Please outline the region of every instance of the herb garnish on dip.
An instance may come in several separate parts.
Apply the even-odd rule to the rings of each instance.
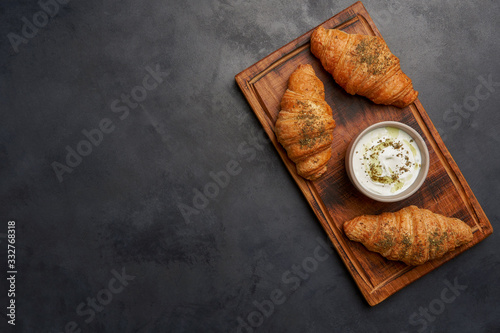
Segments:
[[[409,134],[402,130],[394,127],[387,126],[377,128],[367,133],[361,138],[353,149],[355,150],[352,163],[353,169],[356,177],[361,185],[367,190],[376,194],[390,196],[395,195],[404,191],[413,184],[419,173],[421,166],[421,156],[420,151],[417,145]]]

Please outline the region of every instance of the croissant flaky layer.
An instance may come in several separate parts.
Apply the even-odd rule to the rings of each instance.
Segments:
[[[326,172],[328,162],[331,156],[331,147],[335,122],[332,117],[332,110],[326,102],[323,83],[317,78],[311,65],[300,65],[291,75],[288,82],[288,88],[282,98],[280,111],[275,126],[275,130],[278,140],[285,149],[289,158],[296,164],[297,172],[300,176],[310,180],[315,180]]]
[[[414,90],[411,79],[401,71],[399,59],[391,53],[383,39],[377,36],[371,36],[356,34],[349,34],[337,29],[325,29],[320,26],[311,34],[311,51],[321,62],[325,70],[329,72],[337,83],[349,93],[361,95],[366,97],[378,104],[393,105],[401,108],[409,105],[417,98],[418,92]]]
[[[402,261],[408,265],[420,265],[426,262],[440,257],[459,246],[472,241],[473,236],[471,228],[459,219],[446,217],[426,209],[421,209],[415,206],[410,206],[393,213],[383,213],[379,215],[363,215],[344,223],[343,227],[345,233],[349,239],[362,243],[368,250],[379,253],[388,259]]]

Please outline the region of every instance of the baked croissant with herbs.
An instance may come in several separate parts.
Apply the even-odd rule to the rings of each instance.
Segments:
[[[316,75],[311,65],[300,65],[291,75],[288,82],[288,88],[281,99],[281,108],[275,126],[275,130],[278,140],[285,149],[289,158],[296,164],[297,174],[309,180],[316,180],[327,171],[327,163],[331,157],[331,147],[335,122],[332,117],[332,110],[325,100],[324,85]]]
[[[392,54],[384,40],[377,36],[371,36],[356,34],[349,34],[337,29],[325,29],[320,26],[311,34],[311,51],[321,62],[325,70],[329,72],[337,83],[350,94],[358,94],[368,98],[377,104],[393,105],[400,108],[405,107],[414,102],[419,93],[414,90],[411,79],[403,73],[400,67],[400,60]]]
[[[368,250],[379,253],[387,259],[401,261],[409,265],[420,265],[430,260],[442,257],[446,253],[462,245],[472,241],[473,235],[471,228],[459,219],[446,217],[432,212],[426,209],[421,209],[415,206],[409,206],[394,213],[383,213],[379,215],[363,215],[344,223],[343,228],[345,233],[349,239],[362,243]]]

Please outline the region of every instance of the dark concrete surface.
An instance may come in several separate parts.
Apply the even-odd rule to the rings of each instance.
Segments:
[[[268,54],[351,5],[351,1],[76,1],[23,1],[3,0],[0,4],[0,259],[1,276],[7,275],[8,221],[15,220],[15,297],[8,296],[9,281],[2,277],[0,332],[466,332],[500,332],[500,260],[498,231],[481,243],[372,308],[368,306],[336,252],[324,244],[326,235],[269,141],[262,134],[261,127],[235,83],[234,76]],[[497,1],[367,1],[363,2],[393,52],[400,57],[404,71],[412,78],[420,99],[492,223],[498,230],[500,211],[500,126],[499,5]],[[309,273],[295,272],[303,262],[310,262],[315,253],[323,258]],[[15,326],[7,324],[10,300],[15,299]],[[198,193],[205,191],[211,194],[207,200]]]

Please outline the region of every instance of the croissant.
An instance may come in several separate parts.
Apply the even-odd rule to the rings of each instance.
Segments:
[[[343,228],[345,233],[349,239],[362,243],[368,250],[379,253],[388,259],[401,261],[409,265],[420,265],[430,260],[441,257],[446,253],[463,244],[470,242],[473,237],[471,228],[459,219],[446,217],[432,212],[426,209],[421,209],[415,206],[409,206],[394,213],[383,213],[379,215],[363,215],[344,223]]]
[[[281,108],[275,126],[275,130],[278,140],[285,149],[289,158],[296,164],[297,174],[309,180],[316,180],[327,171],[327,163],[331,157],[331,145],[333,138],[333,130],[336,124],[332,116],[332,110],[325,100],[324,85],[316,75],[311,65],[300,65],[291,75],[288,82],[288,88],[281,99]]]
[[[361,95],[366,97],[378,104],[393,105],[400,108],[406,107],[417,98],[418,92],[414,90],[411,79],[401,71],[399,59],[391,53],[383,39],[377,36],[371,36],[356,34],[348,34],[337,29],[325,29],[320,26],[311,34],[311,51],[321,62],[326,71],[333,75],[334,80],[349,93]]]

